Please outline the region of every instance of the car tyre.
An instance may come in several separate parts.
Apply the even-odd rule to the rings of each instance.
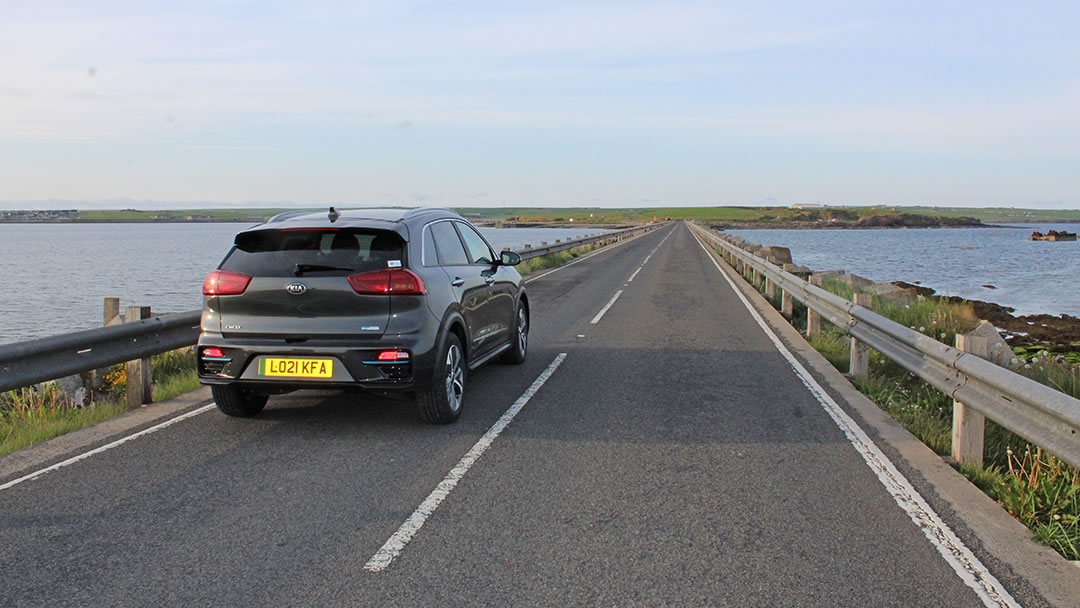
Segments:
[[[502,357],[502,362],[513,364],[520,364],[524,362],[526,358],[528,344],[529,318],[527,309],[524,305],[519,303],[515,320],[515,326],[513,340],[510,348]]]
[[[461,414],[467,370],[463,348],[457,335],[450,333],[447,337],[436,367],[435,377],[430,387],[418,393],[417,400],[420,417],[427,423],[436,424],[447,424],[456,421]]]
[[[260,413],[264,408],[268,400],[268,395],[256,393],[248,389],[232,385],[212,385],[211,391],[216,405],[221,412],[232,417],[252,417]]]

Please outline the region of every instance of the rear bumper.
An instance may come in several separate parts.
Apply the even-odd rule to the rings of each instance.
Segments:
[[[364,389],[382,391],[408,391],[426,388],[433,380],[436,356],[434,335],[436,331],[405,335],[385,335],[378,337],[361,337],[349,340],[335,339],[309,340],[299,344],[289,344],[279,339],[226,337],[219,333],[202,332],[196,350],[199,379],[204,384],[228,385],[234,384],[268,392],[279,392],[302,389]],[[259,363],[269,357],[332,360],[334,369],[332,378],[267,377],[261,374]],[[409,363],[386,363],[377,361],[378,353],[387,350],[404,350],[410,353]],[[222,350],[223,357],[205,357],[204,350],[211,347]]]

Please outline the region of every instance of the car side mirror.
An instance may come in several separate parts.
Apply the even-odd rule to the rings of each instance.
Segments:
[[[514,266],[519,264],[522,260],[520,255],[512,251],[502,251],[500,257],[500,264],[508,266]]]

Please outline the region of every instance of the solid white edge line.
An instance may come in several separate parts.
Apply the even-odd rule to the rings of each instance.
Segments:
[[[632,282],[642,268],[643,267],[638,267],[630,276],[627,281],[627,283]]]
[[[473,465],[483,454],[506,427],[554,373],[566,357],[566,353],[559,353],[552,362],[536,379],[530,386],[470,449],[400,527],[365,564],[364,569],[371,572],[379,572],[385,570],[401,553],[405,547]]]
[[[0,485],[0,491],[5,490],[21,483],[35,479],[43,475],[119,446],[127,442],[152,433],[194,416],[198,415],[215,407],[212,403],[181,415],[159,424],[94,449],[19,478],[13,480]]]
[[[608,310],[610,309],[623,292],[623,290],[618,290],[614,295],[610,301],[598,312],[590,322],[590,324],[597,324]]]
[[[906,512],[961,580],[975,592],[986,607],[1021,608],[1017,602],[930,506],[906,478],[858,425],[828,394],[780,340],[720,265],[701,240],[694,235],[699,244],[782,356],[786,359],[805,386],[823,407],[902,509]]]
[[[524,279],[523,282],[527,284],[545,277],[573,265],[586,260],[592,257],[615,249],[621,246],[643,237],[651,233],[644,233],[610,246],[604,247],[596,251],[590,253],[571,262],[562,265],[542,274]]]

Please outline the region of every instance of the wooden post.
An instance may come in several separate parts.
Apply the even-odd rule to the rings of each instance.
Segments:
[[[130,361],[126,363],[127,401],[128,410],[139,409],[143,404],[152,403],[152,373],[150,357],[139,360]],[[124,322],[130,322],[151,318],[151,307],[128,306],[125,310]]]
[[[982,414],[958,401],[954,400],[952,436],[952,458],[961,464],[972,465],[979,467],[983,466],[985,418]],[[984,337],[980,336],[957,334],[955,343],[957,349],[985,359],[989,356],[988,340]]]
[[[820,314],[816,313],[808,305],[807,312],[807,338],[812,338],[818,335],[821,330],[821,319]],[[810,284],[820,287],[823,285],[823,277],[820,275],[810,275],[809,280]]]
[[[116,318],[120,315],[120,298],[106,297],[104,300],[104,304],[103,325],[108,326]]]
[[[793,315],[793,299],[790,293],[786,290],[782,290],[781,301],[781,313],[786,319],[790,320]],[[783,266],[783,270],[789,272],[794,269],[794,264],[789,264],[785,263]]]
[[[765,282],[764,289],[766,297],[771,301],[775,301],[775,286],[772,280],[767,276],[765,276],[764,281]],[[776,262],[774,256],[768,256],[765,260],[771,264]]]
[[[858,378],[864,378],[868,375],[869,361],[869,347],[852,336],[850,350],[850,360],[849,375]],[[871,295],[867,294],[855,294],[855,304],[861,306],[868,308],[871,306]]]

